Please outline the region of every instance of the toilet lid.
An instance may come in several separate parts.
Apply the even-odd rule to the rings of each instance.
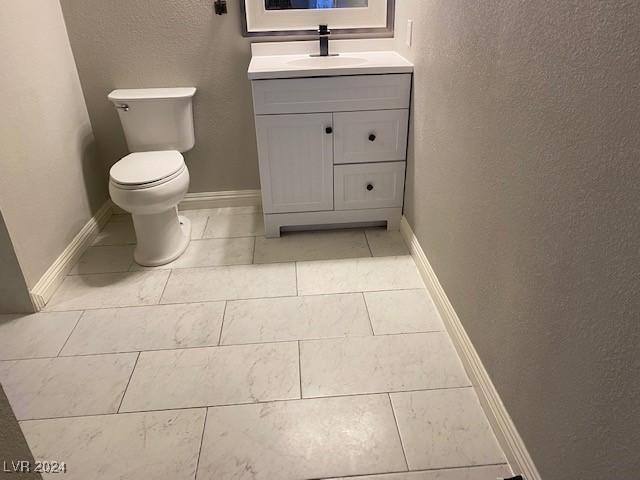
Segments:
[[[183,157],[181,153],[173,150],[161,151],[140,152],[132,153],[124,157],[110,168],[110,178],[116,183],[123,185],[139,185],[157,182],[161,180],[172,176],[181,170],[185,166]]]

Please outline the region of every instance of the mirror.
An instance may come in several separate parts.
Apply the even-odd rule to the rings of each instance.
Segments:
[[[265,0],[265,6],[266,10],[278,10],[301,9],[313,9],[336,8],[364,8],[368,7],[368,0]]]
[[[267,40],[272,41],[277,40],[288,41],[294,35],[296,40],[316,38],[319,24],[328,24],[332,38],[363,38],[392,37],[395,0],[239,0],[242,12],[241,17],[244,36],[257,37],[256,41]]]

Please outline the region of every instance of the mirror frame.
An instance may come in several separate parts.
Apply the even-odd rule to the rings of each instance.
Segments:
[[[283,41],[317,39],[317,30],[277,30],[253,32],[248,31],[245,0],[239,0],[241,15],[242,33],[243,37],[249,37],[253,42],[262,41]],[[331,38],[386,38],[393,37],[394,33],[395,0],[387,0],[387,17],[386,26],[381,28],[349,28],[339,29],[331,28]]]

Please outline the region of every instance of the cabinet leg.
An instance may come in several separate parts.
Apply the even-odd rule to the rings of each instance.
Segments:
[[[280,238],[280,224],[272,219],[268,215],[264,215],[265,237],[270,238]]]
[[[400,229],[400,224],[401,216],[399,215],[393,215],[387,218],[387,231],[399,231]]]

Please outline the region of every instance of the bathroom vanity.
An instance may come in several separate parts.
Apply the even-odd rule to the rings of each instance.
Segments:
[[[398,230],[402,211],[406,163],[406,152],[413,65],[397,54],[391,51],[346,53],[330,57],[312,57],[307,54],[259,55],[261,47],[257,46],[248,72],[252,87],[266,237],[278,237],[282,227],[306,227],[385,222],[389,230]]]

